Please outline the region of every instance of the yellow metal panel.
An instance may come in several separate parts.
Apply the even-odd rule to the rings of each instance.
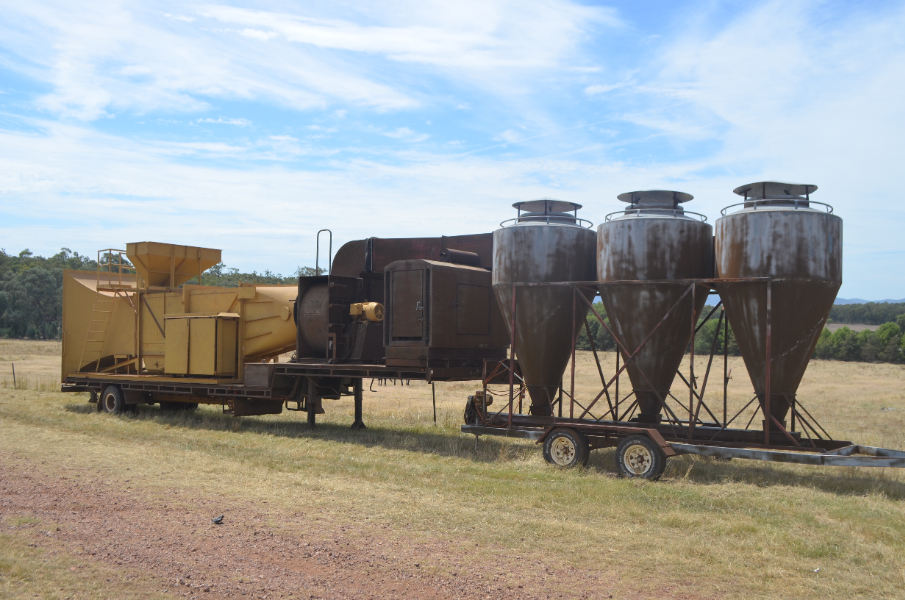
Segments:
[[[168,315],[184,313],[185,312],[182,294],[168,292],[163,295],[165,295],[165,313]]]
[[[283,309],[291,316],[297,294],[297,286],[256,286],[256,299],[245,301],[244,356],[249,360],[253,361],[269,357],[294,348],[296,340],[296,324],[292,318],[282,319]]]
[[[236,371],[238,319],[232,318],[217,318],[217,375],[233,375]]]
[[[193,375],[216,375],[216,347],[217,319],[209,318],[191,318],[186,320],[190,323],[189,350],[189,373]]]
[[[189,344],[190,338],[189,319],[166,319],[165,366],[166,373],[184,375],[189,373]]]
[[[101,364],[112,364],[113,355],[135,355],[135,316],[131,305],[124,294],[129,294],[135,303],[134,290],[122,289],[118,295],[109,290],[97,291],[97,273],[93,271],[83,271],[65,270],[63,280],[63,305],[61,375],[77,372],[86,365],[80,363],[85,355],[85,364],[97,364],[98,358],[102,358]],[[134,275],[123,275],[123,283],[134,287],[135,281]],[[85,344],[89,340],[98,340],[94,343]]]
[[[162,286],[175,287],[199,275],[200,272],[208,269],[221,261],[221,250],[153,242],[138,242],[127,244],[127,256],[148,285],[158,287]]]

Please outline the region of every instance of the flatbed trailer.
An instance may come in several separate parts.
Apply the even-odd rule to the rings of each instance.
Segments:
[[[362,413],[364,379],[433,381],[466,381],[486,379],[486,368],[495,369],[494,361],[440,360],[427,360],[422,367],[391,367],[381,364],[338,364],[325,361],[305,360],[287,363],[250,363],[245,365],[243,384],[228,380],[197,378],[162,377],[155,375],[82,373],[70,374],[64,378],[61,390],[65,392],[87,392],[91,394],[90,402],[97,403],[98,411],[119,412],[136,405],[162,402],[190,406],[200,404],[222,405],[224,413],[236,416],[249,416],[265,414],[279,414],[283,409],[307,412],[309,427],[316,427],[316,415],[322,413],[321,400],[352,396],[355,404],[354,428],[364,428]]]
[[[510,345],[517,357],[515,300],[519,287],[572,287],[573,322],[583,303],[590,314],[584,323],[600,382],[600,391],[592,398],[577,398],[575,370],[577,332],[573,332],[571,371],[566,373],[555,398],[549,398],[549,416],[522,414],[522,404],[528,384],[505,360],[484,368],[489,375],[480,391],[469,397],[461,432],[477,436],[486,435],[531,439],[542,446],[545,459],[556,466],[573,467],[586,464],[591,449],[616,447],[616,467],[624,476],[657,479],[662,475],[668,458],[682,454],[828,466],[905,467],[905,451],[866,446],[832,438],[799,399],[792,399],[789,424],[777,420],[769,411],[769,374],[765,406],[759,401],[757,392],[734,416],[728,409],[727,399],[729,376],[727,350],[722,351],[722,378],[720,406],[708,407],[707,385],[714,373],[714,359],[718,356],[715,336],[700,387],[694,369],[694,336],[692,340],[688,373],[677,372],[678,378],[688,389],[688,402],[681,402],[671,392],[660,400],[665,419],[658,423],[640,422],[634,415],[638,400],[633,400],[634,390],[620,394],[620,377],[647,341],[629,350],[581,291],[597,286],[644,283],[637,281],[603,282],[512,283],[513,311],[510,324]],[[591,335],[589,320],[593,318],[613,337],[617,346],[615,371],[607,377]],[[715,294],[715,279],[671,280],[670,284],[687,286],[686,294]],[[493,394],[487,386],[504,378],[509,388],[496,394],[506,401],[499,410],[491,410]],[[694,311],[689,315],[689,328],[696,334],[723,305],[719,301],[702,322]],[[771,278],[748,278],[737,282],[763,286],[769,299]],[[728,323],[721,311],[717,327],[728,340]],[[767,303],[766,338],[771,337],[771,308]],[[771,415],[761,421],[762,428],[749,428],[757,415]],[[773,357],[768,343],[764,362],[769,365]],[[745,427],[733,426],[740,417],[749,418]],[[661,325],[678,305],[678,301],[660,320]],[[647,336],[648,341],[658,329],[659,324]]]

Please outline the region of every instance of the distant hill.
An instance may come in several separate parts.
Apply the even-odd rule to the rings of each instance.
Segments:
[[[860,304],[875,303],[887,303],[896,304],[905,303],[905,298],[901,299],[888,299],[873,301],[863,299],[855,298],[848,299],[842,298],[837,298],[834,303],[836,305]]]

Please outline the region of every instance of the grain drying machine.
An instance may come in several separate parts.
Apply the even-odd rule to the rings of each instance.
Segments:
[[[670,456],[682,453],[828,465],[905,466],[905,452],[860,446],[831,438],[797,396],[798,387],[841,283],[842,224],[830,207],[809,199],[817,186],[762,182],[735,189],[744,201],[726,208],[713,229],[704,216],[684,209],[691,194],[660,190],[630,192],[617,197],[629,207],[608,215],[596,230],[578,215],[580,204],[549,199],[515,203],[516,215],[491,234],[395,239],[370,238],[346,243],[328,260],[327,273],[300,277],[294,285],[239,284],[238,288],[189,285],[222,258],[220,250],[150,242],[128,244],[125,250],[100,251],[97,272],[64,272],[62,391],[89,392],[99,410],[116,413],[155,403],[168,408],[194,408],[200,403],[220,405],[234,416],[276,414],[285,409],[306,411],[308,426],[314,428],[324,400],[352,396],[356,407],[352,428],[363,428],[362,401],[364,378],[478,382],[482,388],[467,399],[463,433],[536,439],[549,463],[565,467],[585,464],[591,449],[615,446],[617,467],[625,476],[657,479]],[[714,337],[702,377],[695,373],[694,339],[713,314],[724,341],[731,325],[753,386],[753,396],[742,407],[729,406],[726,343],[719,358]],[[588,334],[600,389],[590,395],[576,388],[576,341],[582,328]],[[605,368],[591,334],[591,321],[596,321],[616,340],[615,366]],[[606,318],[592,304],[598,294],[605,308]],[[631,385],[619,387],[624,374]]]
[[[65,271],[64,278],[62,377],[63,391],[88,391],[100,410],[119,413],[140,404],[158,404],[172,408],[191,408],[200,403],[223,405],[224,411],[237,416],[281,413],[283,408],[306,411],[310,427],[323,410],[321,399],[354,395],[356,411],[354,427],[362,427],[362,379],[483,380],[485,366],[506,358],[508,341],[501,313],[493,297],[491,277],[492,238],[490,234],[434,238],[370,239],[349,242],[338,250],[325,275],[299,277],[297,285],[241,284],[237,287],[216,287],[187,284],[221,259],[221,250],[148,242],[128,244],[126,250],[101,250],[96,272]],[[292,361],[280,362],[279,357],[292,352]]]

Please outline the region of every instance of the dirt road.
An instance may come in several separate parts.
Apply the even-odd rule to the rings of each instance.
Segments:
[[[500,565],[469,564],[467,553],[446,544],[413,542],[400,533],[365,524],[336,524],[326,515],[307,514],[302,506],[293,515],[217,497],[191,497],[187,492],[162,501],[145,499],[139,487],[127,482],[114,486],[86,472],[47,473],[24,457],[8,456],[0,458],[0,521],[3,533],[28,538],[30,545],[53,553],[66,552],[84,563],[99,562],[114,568],[119,577],[135,580],[149,594],[198,598],[493,598],[613,597],[599,575],[566,568],[554,570],[535,560],[515,560],[510,566],[518,577],[496,577],[503,572]],[[225,515],[221,525],[212,524],[212,517]],[[73,567],[72,577],[77,577],[79,567]],[[150,574],[139,582],[138,573]],[[665,589],[662,597],[674,597]]]

